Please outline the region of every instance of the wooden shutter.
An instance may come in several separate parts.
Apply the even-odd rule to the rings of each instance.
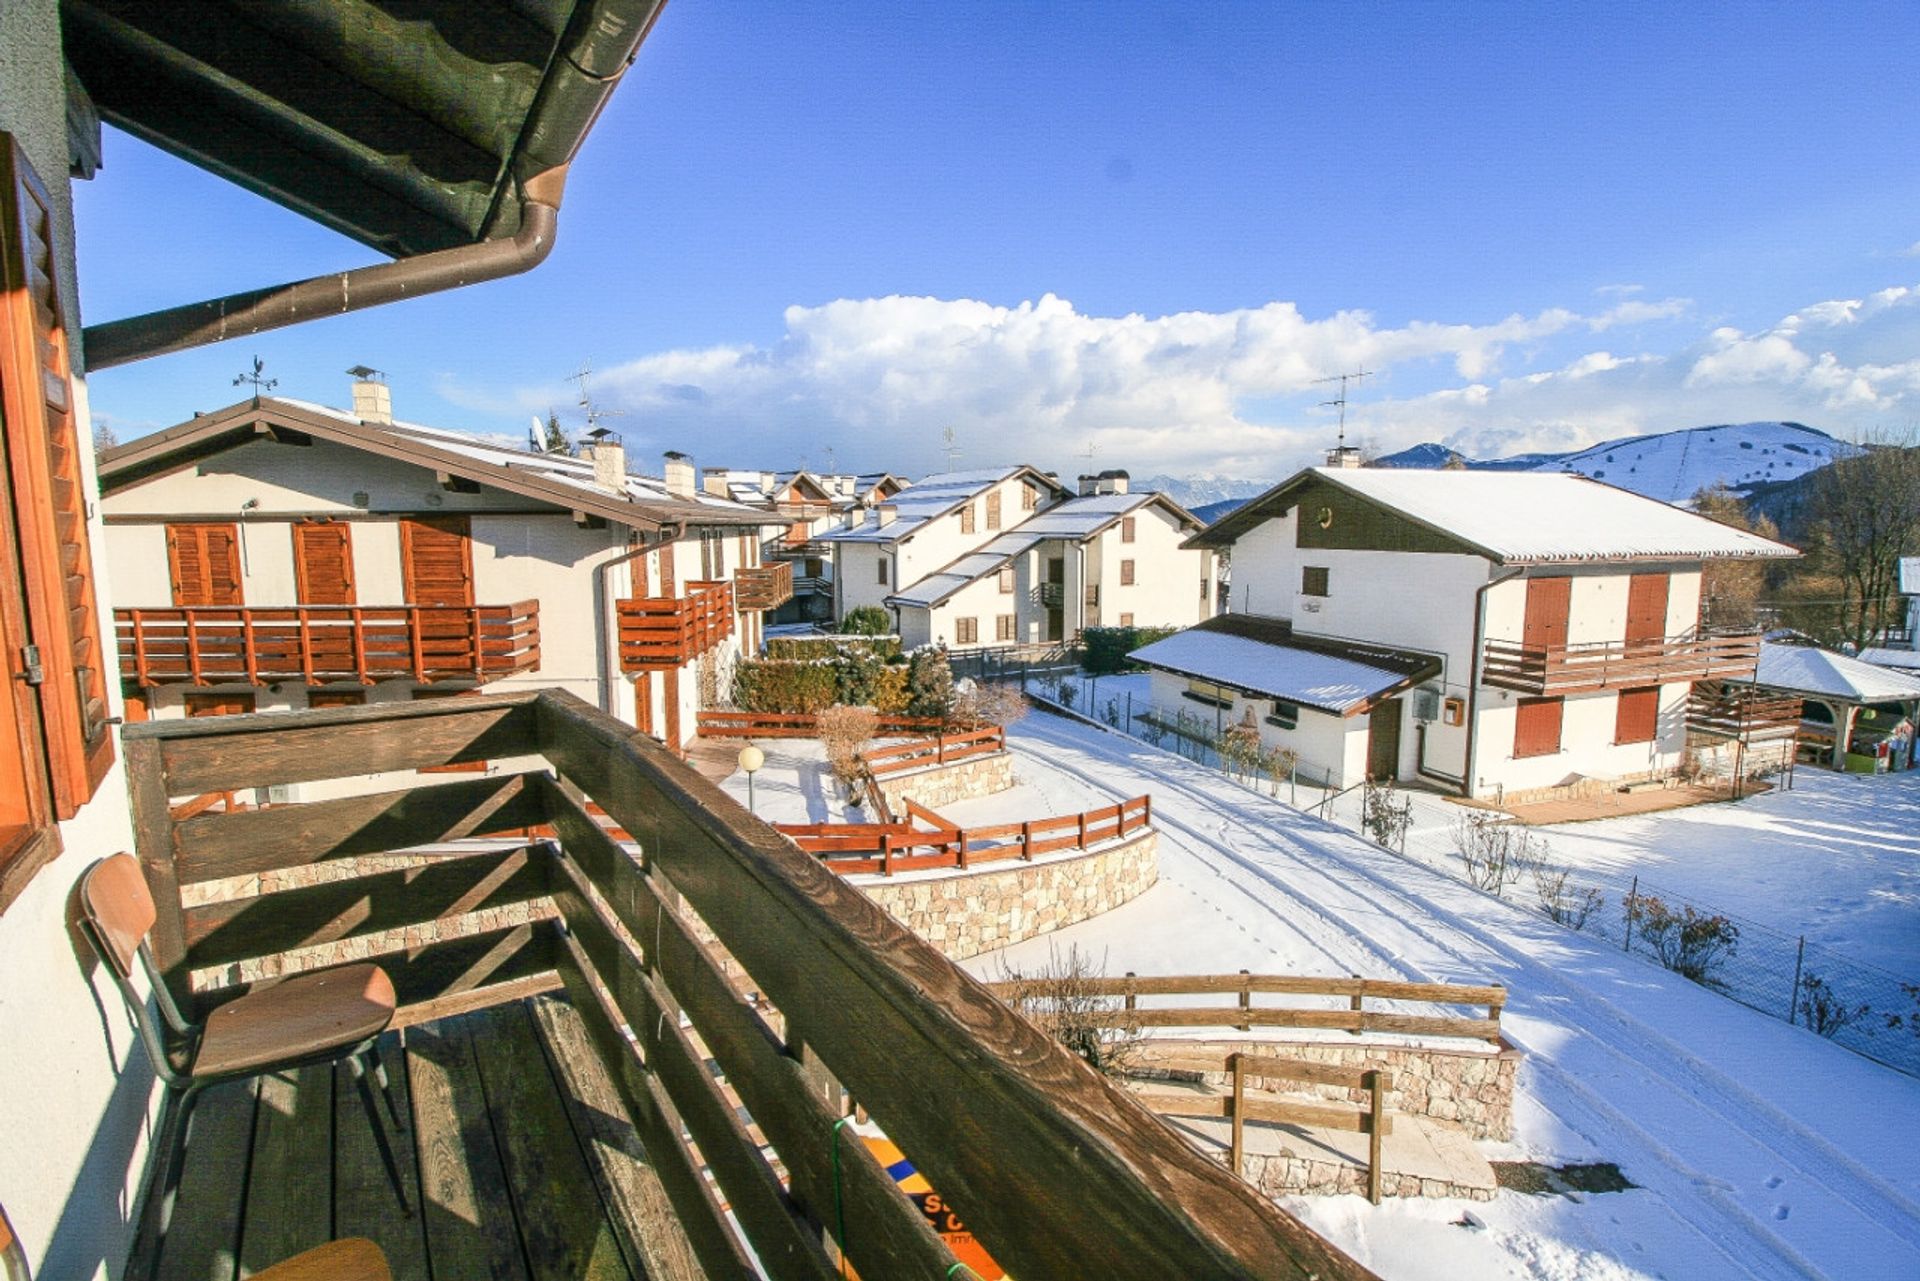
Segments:
[[[187,717],[217,716],[249,714],[255,711],[256,705],[255,694],[251,692],[201,692],[184,694],[183,698]]]
[[[665,543],[659,550],[659,596],[666,598],[671,598],[677,596],[674,543]]]
[[[69,819],[89,799],[113,760],[101,632],[93,582],[87,524],[88,487],[82,451],[86,447],[74,418],[67,333],[56,277],[59,260],[52,202],[11,135],[0,134],[0,397],[26,628],[38,651],[45,678],[35,687],[56,816]]]
[[[308,691],[308,709],[313,710],[329,708],[362,706],[366,704],[366,693],[364,689],[327,689],[315,688]]]
[[[1135,581],[1135,562],[1130,559],[1120,561],[1120,581],[1122,585],[1133,585]]]
[[[1520,699],[1516,711],[1514,757],[1519,758],[1552,755],[1560,751],[1563,703],[1561,697]]]
[[[1619,693],[1616,719],[1615,742],[1619,744],[1650,743],[1656,738],[1659,695],[1658,686],[1623,690]]]
[[[1009,614],[997,615],[996,622],[996,639],[1002,641],[1011,641],[1015,639],[1015,616]]]
[[[1126,543],[1136,542],[1136,516],[1127,516],[1121,520],[1121,542]]]
[[[1669,598],[1669,574],[1634,574],[1630,577],[1625,639],[1630,648],[1662,643],[1666,635],[1666,620]]]
[[[1567,643],[1571,579],[1566,577],[1528,579],[1523,629],[1523,645],[1530,649],[1551,649],[1564,647]]]
[[[292,525],[298,601],[303,604],[353,605],[356,601],[350,526],[341,521],[302,521]]]
[[[996,530],[1001,528],[1002,518],[1002,501],[1000,492],[996,490],[988,494],[985,501],[986,515],[986,528],[990,530]]]
[[[238,532],[234,524],[168,524],[166,531],[173,603],[178,606],[241,606],[244,602],[238,551]]]
[[[960,529],[963,534],[975,534],[975,506],[970,502],[960,510]]]
[[[408,604],[465,607],[474,604],[469,525],[466,516],[408,517],[401,521],[404,588]]]

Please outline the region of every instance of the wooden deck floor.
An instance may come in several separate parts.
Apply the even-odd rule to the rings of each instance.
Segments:
[[[157,1276],[167,1281],[234,1281],[309,1247],[340,1237],[369,1236],[387,1252],[396,1281],[514,1278],[559,1281],[697,1277],[698,1269],[573,1009],[557,997],[537,997],[387,1034],[380,1047],[410,1123],[394,1144],[415,1214],[402,1214],[351,1077],[343,1066],[264,1076],[210,1090],[198,1105],[172,1228],[162,1243]]]

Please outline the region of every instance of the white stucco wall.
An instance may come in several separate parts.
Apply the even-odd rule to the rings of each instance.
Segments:
[[[1212,616],[1216,568],[1212,551],[1182,549],[1181,544],[1188,534],[1171,514],[1155,503],[1135,511],[1135,542],[1123,542],[1122,525],[1118,522],[1096,535],[1087,548],[1088,580],[1101,587],[1097,618],[1089,618],[1084,625],[1120,626],[1122,614],[1130,614],[1134,625],[1145,627],[1188,627]],[[1121,561],[1134,560],[1135,580],[1131,586],[1122,582]],[[1208,584],[1204,597],[1200,588],[1203,577]]]
[[[1561,750],[1553,755],[1517,758],[1513,754],[1517,697],[1502,690],[1482,690],[1475,767],[1475,795],[1485,795],[1502,786],[1509,792],[1571,784],[1585,778],[1605,779],[1673,768],[1680,762],[1685,750],[1685,708],[1690,686],[1685,682],[1660,686],[1656,739],[1652,743],[1614,744],[1619,693],[1610,690],[1566,697],[1563,704]]]
[[[1267,720],[1273,701],[1235,694],[1231,708],[1219,709],[1184,697],[1188,678],[1156,669],[1150,675],[1150,694],[1153,704],[1171,720],[1183,710],[1200,719],[1210,734],[1214,726],[1230,727],[1243,723],[1250,709],[1264,747],[1287,749],[1297,754],[1299,780],[1342,788],[1359,783],[1365,775],[1368,739],[1366,716],[1343,717],[1302,706],[1294,729],[1284,729]],[[1084,708],[1090,715],[1099,715],[1099,708]]]

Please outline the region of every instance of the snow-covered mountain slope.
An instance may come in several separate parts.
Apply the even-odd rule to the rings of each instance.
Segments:
[[[1196,473],[1183,476],[1164,474],[1131,479],[1130,487],[1133,492],[1165,492],[1176,502],[1189,510],[1231,499],[1245,499],[1258,495],[1273,485],[1273,480],[1250,479],[1213,473]]]

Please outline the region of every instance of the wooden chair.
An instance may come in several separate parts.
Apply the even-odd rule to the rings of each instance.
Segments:
[[[391,1271],[383,1253],[376,1244],[363,1238],[349,1238],[325,1244],[253,1274],[253,1281],[392,1281]],[[33,1281],[25,1255],[0,1206],[0,1281]]]
[[[375,1042],[391,1023],[398,1002],[390,978],[377,964],[361,963],[301,974],[246,994],[216,1008],[202,1024],[191,1024],[179,1010],[153,959],[146,937],[157,917],[154,902],[135,857],[124,853],[96,862],[82,878],[79,898],[89,940],[119,985],[156,1072],[164,1084],[172,1114],[171,1139],[149,1200],[154,1245],[170,1223],[195,1099],[209,1086],[264,1073],[345,1060],[359,1089],[378,1146],[403,1212],[413,1214],[366,1070],[379,1082],[395,1126],[405,1129]],[[131,980],[136,957],[147,976],[162,1020],[158,1024]]]

